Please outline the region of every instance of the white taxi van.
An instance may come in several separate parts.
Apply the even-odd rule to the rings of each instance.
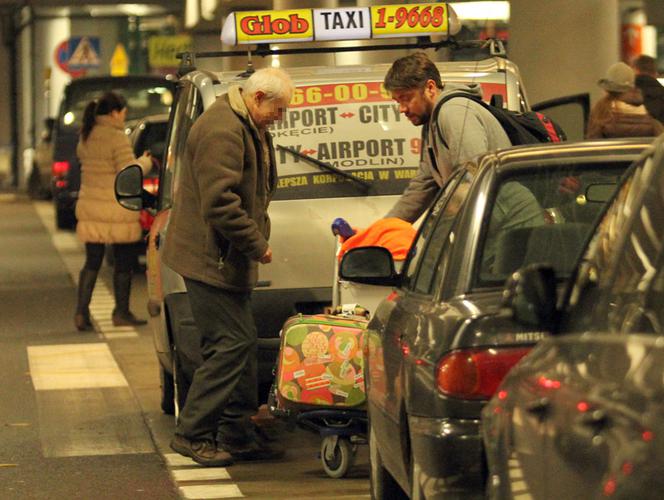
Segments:
[[[336,242],[330,228],[334,219],[340,216],[356,227],[365,227],[387,213],[416,173],[420,159],[421,131],[401,115],[382,82],[391,64],[391,57],[382,64],[361,64],[349,66],[317,66],[285,68],[297,87],[284,119],[272,127],[279,175],[278,188],[270,205],[272,264],[259,267],[259,282],[252,299],[259,336],[259,372],[264,394],[272,379],[272,368],[278,349],[278,336],[281,325],[294,312],[316,313],[331,305]],[[200,360],[198,341],[182,278],[161,263],[158,250],[168,233],[168,219],[189,130],[196,119],[231,85],[241,83],[250,73],[196,71],[194,58],[246,55],[246,51],[183,55],[183,70],[172,109],[168,146],[154,209],[158,212],[150,234],[147,262],[150,313],[154,328],[156,350],[162,366],[164,411],[173,411],[173,375],[178,393],[174,399],[182,401],[193,371]],[[460,29],[455,13],[444,3],[329,9],[305,9],[232,13],[225,21],[221,37],[227,44],[259,44],[329,40],[451,35]],[[531,109],[516,65],[495,54],[480,61],[437,62],[443,81],[480,85],[484,100],[498,102],[512,110],[523,111]],[[331,52],[368,49],[341,47],[273,50],[264,45],[259,45],[258,55]],[[587,96],[575,96],[552,104],[568,108],[571,102],[578,110],[569,123],[583,121],[588,108]],[[449,38],[438,42],[381,46],[376,49],[411,49],[436,48],[452,43]],[[117,199],[127,207],[141,202],[130,189]],[[551,112],[551,116],[566,127],[569,120]],[[485,42],[494,53],[501,43]]]

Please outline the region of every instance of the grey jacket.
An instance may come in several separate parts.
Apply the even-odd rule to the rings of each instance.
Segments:
[[[180,178],[176,180],[174,205],[170,216],[163,256],[164,263],[182,276],[233,291],[244,292],[249,291],[256,285],[258,261],[267,251],[270,227],[267,209],[277,181],[273,150],[269,133],[258,131],[251,120],[238,88],[233,87],[197,119],[188,135]]]
[[[451,99],[442,105],[435,121],[432,116],[432,120],[422,128],[422,155],[417,175],[411,181],[401,197],[386,216],[399,218],[414,223],[429,206],[439,190],[448,180],[456,167],[488,151],[511,146],[508,136],[495,118],[479,104],[463,97]],[[461,90],[479,95],[480,91],[478,86],[471,87],[450,83],[446,83],[441,94],[436,98],[436,103],[447,95]],[[433,153],[436,163],[435,169],[430,160],[429,147]]]

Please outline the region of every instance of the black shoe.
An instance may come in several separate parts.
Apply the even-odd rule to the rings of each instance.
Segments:
[[[233,457],[227,452],[219,449],[210,441],[200,440],[202,441],[193,441],[179,435],[175,435],[170,444],[171,448],[181,455],[189,457],[199,464],[207,467],[220,466],[227,466],[233,464]]]
[[[271,460],[282,458],[285,454],[285,449],[272,443],[262,442],[258,439],[243,443],[237,443],[225,441],[220,442],[218,445],[231,455],[234,460],[241,461],[248,461]]]

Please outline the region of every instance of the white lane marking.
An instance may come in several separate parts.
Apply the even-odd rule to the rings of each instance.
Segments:
[[[173,467],[178,466],[200,466],[189,457],[185,457],[179,454],[175,453],[167,453],[163,455],[169,466]]]
[[[35,390],[50,390],[119,387],[127,387],[128,383],[118,366],[106,343],[88,343],[82,344],[27,346],[30,372]]]
[[[188,500],[218,499],[239,498],[245,498],[236,484],[229,484],[227,485],[218,485],[182,486],[179,489],[184,498]]]
[[[226,469],[222,467],[200,468],[185,469],[177,470],[173,470],[172,473],[175,480],[183,482],[190,481],[224,480],[230,480],[230,475]]]
[[[136,334],[133,332],[112,332],[104,331],[103,336],[108,340],[112,340],[124,338],[135,338]]]

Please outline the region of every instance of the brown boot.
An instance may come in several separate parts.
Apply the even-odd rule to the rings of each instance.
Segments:
[[[112,314],[113,326],[139,326],[147,324],[147,320],[138,319],[130,312],[129,307],[132,276],[130,272],[119,272],[115,271],[113,277],[114,293],[116,306]]]
[[[189,457],[199,464],[207,467],[222,466],[227,466],[233,464],[233,459],[230,454],[222,450],[218,450],[214,443],[210,441],[200,440],[190,440],[183,436],[176,434],[169,445],[172,449],[181,455]]]
[[[84,312],[75,314],[74,319],[75,325],[78,331],[93,331],[94,327],[90,319],[89,311]]]
[[[90,331],[94,330],[90,317],[89,306],[97,277],[98,272],[85,268],[81,270],[79,275],[78,290],[78,298],[76,312],[74,319],[75,327],[80,331]]]

